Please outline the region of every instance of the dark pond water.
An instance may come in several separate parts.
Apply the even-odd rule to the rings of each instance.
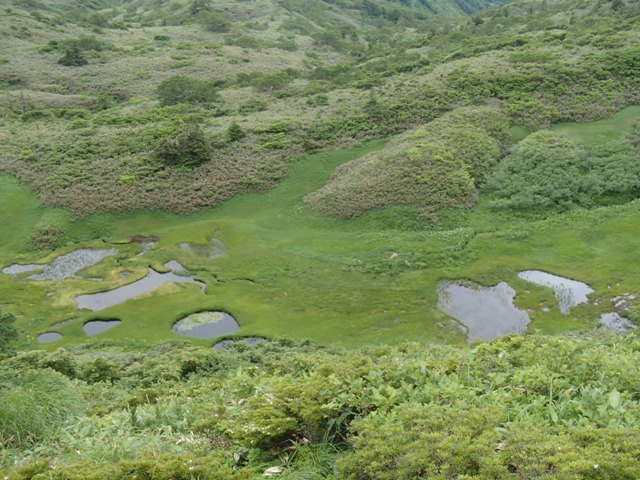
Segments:
[[[209,312],[201,312],[192,314],[178,321],[173,325],[172,330],[176,333],[186,336],[197,338],[211,338],[236,332],[240,330],[238,323],[232,316],[225,312],[211,311]]]
[[[64,337],[60,333],[54,332],[45,332],[47,333],[40,334],[37,338],[38,342],[41,343],[50,343],[58,340]]]
[[[116,249],[79,249],[56,258],[49,264],[14,264],[1,270],[3,274],[12,275],[17,275],[25,273],[34,272],[28,279],[37,280],[64,280],[70,278],[80,278],[75,274],[83,269],[96,264],[105,258],[116,255],[119,251]]]
[[[526,311],[516,308],[513,303],[516,293],[514,289],[504,282],[492,287],[485,287],[469,282],[447,282],[439,283],[438,290],[438,306],[443,312],[456,319],[466,327],[468,340],[488,340],[514,333],[524,333],[530,321],[529,316]]]
[[[121,321],[117,319],[113,319],[109,320],[93,320],[86,322],[83,326],[84,331],[90,336],[96,335],[119,325]]]
[[[623,317],[616,312],[610,313],[602,314],[600,320],[602,325],[609,329],[620,332],[624,332],[635,329],[638,327],[626,318]]]
[[[551,274],[546,272],[533,270],[523,271],[518,274],[519,278],[543,286],[548,287],[553,289],[561,311],[564,315],[569,314],[571,308],[582,303],[589,303],[588,295],[594,291],[590,286],[582,282]]]
[[[168,262],[167,267],[171,269],[170,264],[177,269],[166,273],[161,273],[149,268],[149,273],[143,278],[137,281],[109,291],[92,294],[81,295],[76,297],[78,308],[83,308],[95,311],[114,306],[136,297],[144,293],[149,292],[161,285],[167,283],[192,283],[200,285],[203,293],[207,284],[197,280],[177,262]]]

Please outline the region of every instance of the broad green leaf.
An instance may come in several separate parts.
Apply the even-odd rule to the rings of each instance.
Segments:
[[[616,409],[620,406],[621,400],[620,392],[619,392],[615,389],[610,392],[608,396],[608,400],[610,407]]]

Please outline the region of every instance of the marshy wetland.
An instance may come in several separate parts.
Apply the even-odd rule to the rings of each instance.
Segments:
[[[172,330],[176,321],[198,311],[230,311],[244,335],[269,338],[279,336],[356,345],[407,340],[467,342],[467,332],[450,324],[450,317],[438,307],[438,284],[448,279],[465,279],[487,288],[505,281],[514,292],[513,312],[527,312],[529,323],[518,313],[518,326],[512,330],[549,333],[598,327],[602,315],[618,311],[612,299],[627,293],[626,312],[619,313],[633,324],[636,299],[640,286],[634,266],[640,261],[636,232],[640,224],[638,202],[531,218],[497,213],[482,201],[472,212],[445,211],[435,226],[418,221],[409,206],[379,209],[348,221],[324,217],[303,205],[304,196],[323,184],[337,166],[383,147],[382,139],[348,150],[310,155],[291,164],[288,178],[269,192],[244,194],[215,209],[186,217],[159,211],[141,211],[128,214],[98,214],[80,219],[63,210],[39,206],[35,193],[10,176],[0,177],[0,220],[8,227],[0,232],[0,264],[5,267],[0,279],[2,298],[12,298],[12,309],[35,345],[39,334],[50,332],[52,325],[74,319],[54,329],[61,337],[42,348],[90,340],[82,328],[98,309],[102,318],[119,318],[123,323],[94,338],[129,338],[156,342],[180,338],[197,344],[211,345],[211,339],[185,337]],[[588,284],[589,304],[577,297],[566,305],[558,301],[558,290],[551,285],[531,283],[519,273],[532,269]],[[36,224],[51,218],[65,225],[65,245],[52,253],[28,247]],[[626,134],[639,109],[629,109],[609,120],[618,130],[595,121],[608,136]],[[83,259],[61,273],[47,274],[60,259],[77,257],[82,251]],[[576,136],[581,124],[566,126]],[[588,257],[589,263],[575,260]]]

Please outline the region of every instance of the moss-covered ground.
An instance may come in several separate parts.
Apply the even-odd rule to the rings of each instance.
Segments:
[[[72,279],[61,282],[36,282],[0,275],[0,295],[3,307],[17,314],[19,326],[26,332],[29,343],[56,322],[75,319],[57,330],[65,337],[44,348],[99,339],[138,339],[156,342],[179,338],[169,326],[184,315],[203,309],[223,309],[237,317],[243,335],[279,336],[355,345],[406,340],[465,341],[462,331],[436,308],[436,285],[440,280],[466,278],[490,285],[505,279],[518,291],[516,305],[531,310],[530,330],[551,333],[594,326],[601,312],[612,310],[610,299],[621,293],[640,291],[637,266],[640,261],[637,234],[640,224],[638,202],[535,218],[493,211],[483,201],[472,212],[446,212],[437,226],[420,224],[409,207],[377,210],[354,220],[328,219],[303,206],[302,197],[322,185],[336,166],[384,146],[384,139],[347,150],[305,156],[292,165],[288,178],[272,191],[242,195],[213,210],[186,217],[152,210],[129,214],[101,214],[78,219],[62,209],[40,208],[35,193],[10,177],[0,177],[0,265],[44,261],[77,248],[116,245],[121,252],[82,272],[85,279]],[[77,311],[74,296],[113,288],[145,276],[149,265],[161,270],[167,260],[178,260],[208,284],[205,296],[195,284],[167,284],[152,293],[100,312]],[[516,279],[520,269],[539,269],[588,282],[595,290],[591,297],[598,305],[581,306],[562,316],[551,291]],[[625,138],[640,110],[634,106],[605,121],[558,126],[579,141],[592,142],[600,138]],[[64,226],[66,245],[53,252],[34,251],[29,243],[35,229],[45,221]],[[204,244],[215,236],[228,247],[227,255],[211,259],[179,248],[181,242]],[[82,323],[93,318],[122,318],[123,324],[90,339],[83,332]],[[129,240],[136,235],[156,235],[160,240],[150,251],[139,256],[140,245]],[[210,345],[212,340],[192,340],[197,344]],[[125,279],[118,274],[125,270],[133,273]]]

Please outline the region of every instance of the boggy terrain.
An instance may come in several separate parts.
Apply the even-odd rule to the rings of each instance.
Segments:
[[[438,309],[438,284],[443,280],[471,280],[487,286],[504,281],[516,290],[515,305],[529,316],[528,330],[552,333],[600,326],[601,315],[615,312],[637,322],[636,230],[640,221],[636,201],[588,209],[578,208],[543,215],[494,209],[487,198],[469,212],[459,208],[440,211],[440,224],[430,226],[416,217],[411,207],[395,206],[375,210],[350,220],[331,219],[304,206],[303,198],[324,184],[336,166],[383,152],[390,144],[380,141],[349,150],[306,156],[292,165],[288,178],[270,192],[244,194],[211,211],[189,216],[150,211],[130,214],[99,214],[77,219],[67,210],[39,208],[35,193],[5,176],[1,196],[3,221],[9,228],[3,231],[0,257],[4,265],[50,261],[78,248],[97,248],[112,254],[67,279],[33,280],[29,272],[19,275],[0,274],[0,288],[7,301],[5,308],[16,314],[28,344],[56,323],[71,320],[54,330],[64,335],[46,348],[88,340],[81,326],[97,318],[119,318],[123,324],[94,338],[133,338],[155,342],[180,338],[171,328],[174,322],[196,311],[219,310],[231,313],[240,325],[239,335],[291,338],[356,345],[407,340],[465,341],[465,328]],[[580,148],[594,151],[604,144],[631,142],[640,108],[631,107],[605,121],[557,126],[552,132],[572,138]],[[540,270],[584,282],[593,289],[586,303],[564,308],[553,289],[518,277],[524,270]],[[64,247],[46,254],[30,246],[50,218],[66,226]],[[102,303],[81,309],[91,294],[115,289]],[[146,292],[135,290],[142,278],[152,282]],[[210,345],[217,340],[194,339],[195,344]],[[632,296],[619,305],[620,295]]]
[[[7,479],[254,479],[272,476],[294,479],[639,479],[637,333],[640,322],[640,208],[640,3],[627,0],[402,0],[90,1],[0,0],[0,299],[0,468]]]

